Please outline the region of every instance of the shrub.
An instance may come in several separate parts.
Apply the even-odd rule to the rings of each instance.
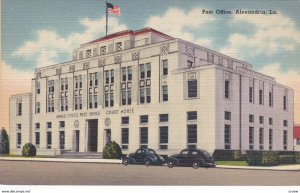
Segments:
[[[295,152],[295,162],[298,164],[300,164],[300,152],[298,151],[299,152]]]
[[[23,146],[22,155],[28,157],[36,156],[36,150],[35,146],[31,143],[27,143]]]
[[[9,154],[9,141],[7,133],[5,129],[3,127],[0,132],[0,155],[3,154]]]
[[[242,155],[240,150],[224,150],[218,149],[214,151],[213,156],[216,161],[243,161],[244,159],[244,157]]]
[[[257,151],[253,150],[251,151],[247,151],[247,163],[251,166],[271,166],[278,165],[279,163],[279,153],[275,151]]]
[[[106,159],[121,159],[122,157],[122,151],[119,145],[114,141],[111,142],[105,145],[104,149],[103,150],[103,158]]]

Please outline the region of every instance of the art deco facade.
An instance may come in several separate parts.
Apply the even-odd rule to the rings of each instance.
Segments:
[[[135,151],[138,147],[149,147],[163,154],[173,154],[186,147],[195,147],[212,152],[216,149],[265,150],[293,150],[293,90],[283,85],[276,83],[275,79],[255,71],[250,64],[180,39],[174,38],[150,28],[134,31],[129,30],[120,32],[83,44],[73,52],[73,60],[68,62],[53,65],[36,69],[35,76],[32,80],[32,88],[31,93],[12,96],[10,100],[10,143],[11,151],[19,155],[22,147],[25,143],[30,142],[36,145],[38,154],[50,155],[59,154],[61,150],[77,152],[101,152],[105,144],[110,141],[115,141],[121,145],[124,153]]]

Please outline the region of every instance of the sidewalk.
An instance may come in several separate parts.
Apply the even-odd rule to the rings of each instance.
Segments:
[[[121,160],[109,159],[87,159],[67,158],[32,158],[12,157],[0,157],[0,162],[1,160],[14,161],[35,161],[54,162],[61,162],[80,163],[102,163],[117,164],[121,164],[122,162]],[[237,169],[256,170],[265,170],[284,171],[300,171],[300,164],[295,164],[293,165],[271,166],[267,167],[251,166],[239,166],[221,165],[217,165],[216,168],[231,169]]]

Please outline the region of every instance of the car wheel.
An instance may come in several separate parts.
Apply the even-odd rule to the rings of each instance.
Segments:
[[[145,166],[147,167],[151,165],[151,164],[150,160],[145,160]]]
[[[192,165],[194,169],[197,169],[199,167],[199,163],[200,162],[196,161],[192,163],[194,164]]]
[[[126,160],[123,160],[123,165],[126,166],[129,164],[129,160],[128,159],[124,159]]]
[[[174,167],[174,161],[169,161],[167,164],[168,167],[170,168]]]

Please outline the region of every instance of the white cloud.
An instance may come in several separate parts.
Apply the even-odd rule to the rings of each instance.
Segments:
[[[182,10],[177,8],[169,8],[163,16],[154,16],[150,17],[146,23],[146,27],[150,27],[155,29],[166,33],[174,37],[174,38],[178,38],[193,42],[193,43],[198,44],[204,46],[209,46],[211,43],[211,39],[205,38],[199,38],[195,37],[194,33],[189,32],[189,30],[197,30],[199,31],[210,23],[216,19],[210,15],[202,15],[202,8],[195,8],[186,13]]]
[[[270,64],[265,66],[258,71],[262,73],[276,78],[276,82],[290,87],[294,90],[294,109],[295,121],[296,123],[300,123],[300,89],[299,84],[300,86],[300,81],[299,76],[300,78],[300,72],[295,71],[291,70],[285,71],[287,72],[282,72],[280,68],[281,68],[281,65],[277,63],[273,64]]]
[[[71,53],[73,49],[79,47],[79,45],[100,37],[105,34],[105,17],[98,19],[94,20],[86,18],[80,20],[80,24],[84,27],[84,31],[82,33],[76,32],[72,33],[67,37],[62,37],[58,35],[55,31],[43,30],[37,31],[37,36],[35,40],[27,41],[13,53],[14,56],[26,59],[33,59],[37,62],[37,67],[40,67],[58,63],[60,58],[61,54],[71,57]],[[122,24],[115,18],[109,18],[109,33],[112,33],[126,29],[126,25]]]
[[[296,30],[295,24],[292,19],[285,16],[281,13],[276,14],[278,15],[235,15],[232,21],[232,25],[238,25],[243,28],[243,24],[251,24],[255,30],[253,35],[234,33],[230,36],[228,40],[229,44],[220,50],[220,52],[233,56],[238,57],[244,59],[247,57],[253,57],[259,54],[264,53],[267,55],[271,55],[278,52],[280,50],[290,51],[295,49],[296,44],[300,43],[300,32]]]

